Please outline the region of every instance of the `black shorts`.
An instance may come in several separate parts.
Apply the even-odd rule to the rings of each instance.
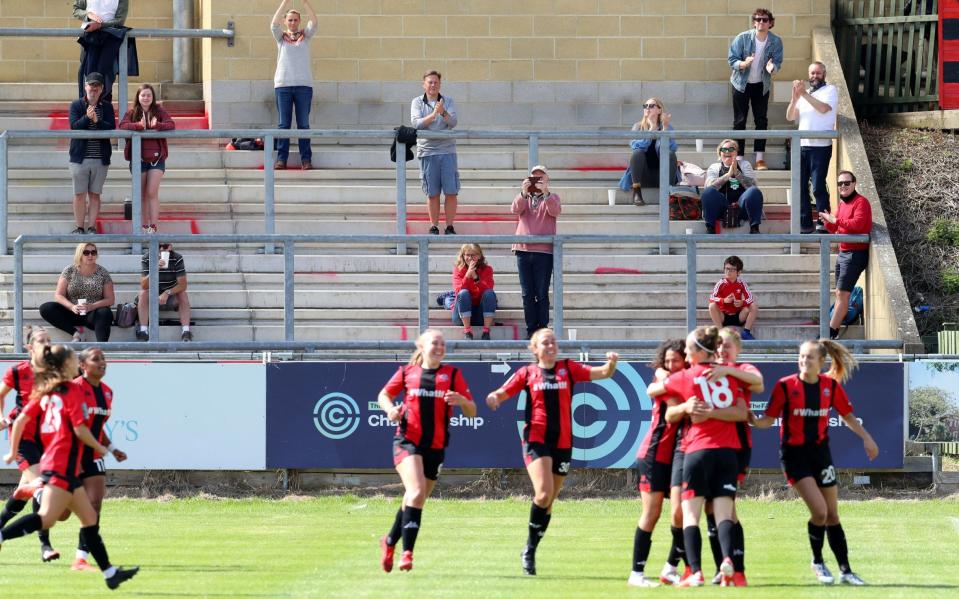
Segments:
[[[855,250],[851,251],[841,251],[838,255],[835,271],[836,279],[836,288],[843,291],[851,292],[862,273],[867,267],[869,256],[868,250]]]
[[[524,443],[523,448],[525,466],[540,458],[547,457],[552,457],[552,467],[551,471],[555,475],[565,476],[569,474],[571,463],[572,448],[561,449],[554,446],[541,443]]]
[[[685,453],[679,450],[677,440],[677,448],[673,455],[673,459],[671,469],[670,487],[682,487],[683,479],[683,472],[685,457]]]
[[[749,468],[751,459],[751,448],[747,447],[741,449],[736,452],[738,466],[737,475],[737,482],[741,484],[745,479],[749,472]]]
[[[648,493],[663,493],[668,494],[672,464],[662,463],[650,458],[635,461],[634,467],[638,475],[637,480],[637,491]]]
[[[836,473],[828,443],[816,445],[788,446],[781,448],[780,453],[782,467],[787,480],[791,486],[805,477],[813,477],[819,487],[831,487],[837,484]]]
[[[46,485],[50,485],[58,487],[71,493],[78,488],[82,486],[82,482],[80,478],[52,471],[43,471],[40,477]]]
[[[18,468],[21,472],[40,462],[43,453],[41,445],[35,441],[29,440],[21,440],[16,458]]]
[[[96,476],[105,476],[106,472],[105,467],[105,462],[103,458],[95,459],[83,462],[80,476],[81,480]]]
[[[741,311],[734,314],[723,313],[723,320],[722,327],[743,327],[744,322],[739,319]]]
[[[437,480],[445,458],[445,450],[441,449],[423,448],[419,447],[407,439],[395,438],[393,445],[393,457],[394,465],[398,466],[404,459],[410,455],[420,455],[422,458],[424,474],[425,478],[433,481]]]
[[[697,451],[686,455],[683,471],[683,487],[682,496],[683,500],[701,497],[712,499],[719,497],[735,497],[737,488],[736,484],[738,463],[736,456],[736,450],[728,448],[716,448]]]

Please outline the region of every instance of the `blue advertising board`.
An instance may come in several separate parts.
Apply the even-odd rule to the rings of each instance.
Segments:
[[[400,364],[396,363],[356,362],[276,363],[267,365],[266,388],[266,467],[271,468],[392,468],[391,439],[396,430],[376,402],[378,393]],[[647,365],[621,362],[613,378],[576,385],[573,399],[574,467],[623,468],[630,466],[649,425],[652,402],[645,392],[653,373]],[[445,465],[449,468],[518,468],[523,466],[520,442],[525,403],[524,393],[507,401],[495,413],[487,408],[483,399],[525,363],[456,363],[462,370],[478,406],[477,417],[470,419],[455,411]],[[858,416],[880,447],[879,458],[869,463],[860,441],[833,411],[830,421],[831,448],[837,468],[902,468],[903,461],[904,409],[904,365],[900,363],[864,363],[845,386]],[[753,468],[778,468],[779,429],[753,430]],[[794,363],[757,364],[765,379],[766,391],[751,398],[754,412],[763,409],[778,378],[797,372]]]

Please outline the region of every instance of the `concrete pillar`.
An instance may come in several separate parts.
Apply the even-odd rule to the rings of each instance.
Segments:
[[[190,38],[173,38],[173,83],[190,83],[194,82],[193,73],[193,48],[194,40]],[[178,29],[185,29],[194,28],[194,0],[173,0],[173,28]]]

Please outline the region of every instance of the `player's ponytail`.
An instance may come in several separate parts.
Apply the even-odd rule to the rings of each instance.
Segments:
[[[836,341],[824,339],[819,339],[818,345],[823,358],[827,353],[831,360],[831,365],[827,375],[841,383],[845,383],[851,377],[853,372],[859,365],[849,350],[844,346]]]
[[[423,353],[421,349],[417,348],[413,353],[408,363],[410,365],[421,365],[423,362]]]
[[[40,398],[49,393],[62,383],[72,380],[78,373],[74,372],[67,372],[68,368],[71,364],[71,359],[74,355],[73,350],[63,345],[44,346],[39,366],[35,370],[34,386],[30,398]]]

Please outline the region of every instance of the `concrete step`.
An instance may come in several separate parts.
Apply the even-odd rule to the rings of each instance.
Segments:
[[[44,101],[59,102],[67,104],[78,95],[78,88],[76,82],[70,83],[53,83],[13,82],[0,86],[0,101]],[[174,100],[203,100],[202,83],[184,83],[162,82],[153,85],[161,101]],[[128,98],[133,98],[141,82],[128,82]],[[113,90],[115,98],[119,96],[119,83],[115,82]]]

